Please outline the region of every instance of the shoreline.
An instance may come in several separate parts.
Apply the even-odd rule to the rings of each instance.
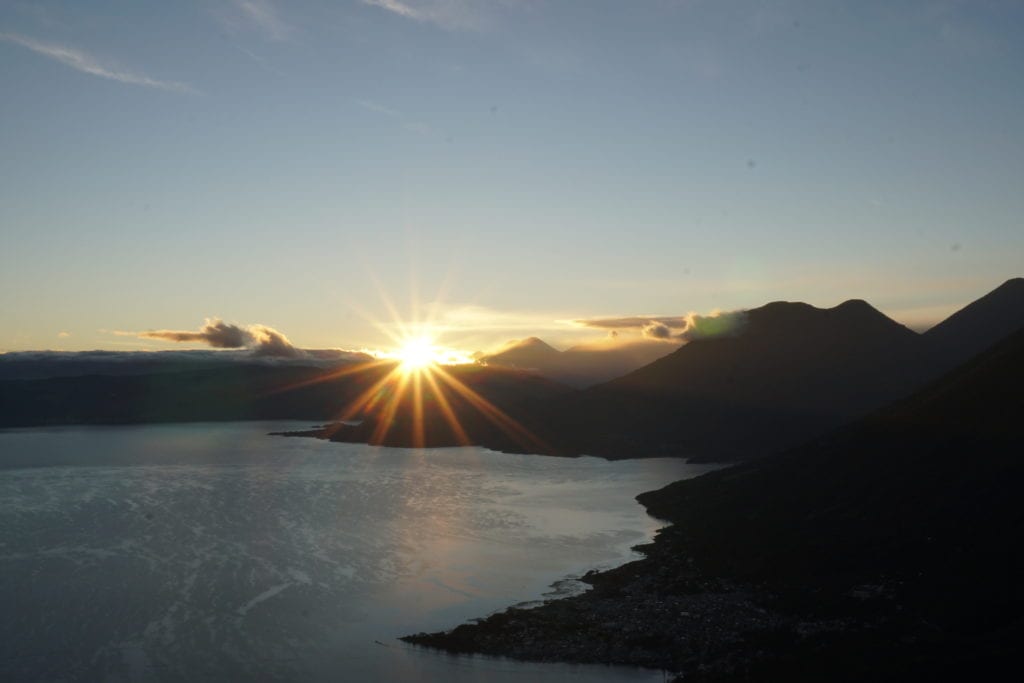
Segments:
[[[678,525],[668,520],[650,543],[632,548],[644,556],[609,570],[590,570],[579,579],[591,589],[574,596],[545,600],[538,606],[515,606],[442,632],[410,634],[399,638],[402,642],[456,655],[487,655],[526,661],[642,667],[671,675],[675,681],[738,681],[785,676],[793,680],[826,680],[835,648],[864,658],[863,676],[870,677],[871,664],[891,648],[885,640],[900,630],[891,624],[894,605],[883,589],[867,596],[836,596],[839,605],[809,607],[808,596],[818,594],[813,586],[808,591],[707,574],[685,550],[688,541]],[[799,669],[804,661],[810,665],[806,672]]]
[[[354,422],[327,422],[304,429],[271,432],[267,435],[291,438],[309,438],[340,443],[354,443],[395,448],[420,448],[424,449],[439,448],[469,447],[482,448],[496,452],[517,455],[566,458],[592,457],[611,462],[626,460],[642,460],[664,458],[678,458],[695,465],[719,465],[723,467],[743,462],[745,458],[707,453],[702,454],[681,456],[673,450],[646,453],[641,455],[618,456],[606,453],[601,453],[515,448],[503,443],[479,442],[465,443],[452,439],[441,439],[435,438],[428,443],[418,445],[408,441],[398,440],[375,443],[372,437],[372,424],[364,421]]]
[[[456,654],[481,654],[529,661],[636,666],[679,674],[688,670],[706,667],[713,659],[721,659],[728,645],[739,641],[750,631],[776,631],[788,623],[787,619],[764,606],[755,587],[722,580],[706,580],[693,570],[671,578],[675,585],[667,590],[665,572],[655,570],[651,556],[604,571],[590,571],[579,579],[592,587],[579,595],[544,601],[540,606],[524,608],[515,606],[445,632],[412,634],[400,638],[403,642]]]
[[[580,579],[593,587],[579,596],[550,601],[529,610],[512,608],[443,632],[410,634],[401,641],[454,654],[482,654],[529,661],[640,666],[672,673],[675,681],[714,683],[785,680],[789,683],[830,681],[997,680],[999,670],[1015,660],[1024,632],[1013,606],[1020,603],[1012,571],[1014,557],[993,545],[1006,537],[1017,497],[1004,473],[1019,469],[1019,440],[999,441],[938,439],[911,447],[890,429],[870,423],[858,432],[807,445],[804,450],[765,462],[724,469],[637,496],[652,517],[668,520],[650,544],[635,547],[644,557],[607,571],[590,571]],[[975,513],[951,529],[926,527],[907,515],[900,518],[909,531],[894,537],[888,516],[854,518],[855,526],[839,526],[811,505],[821,497],[831,502],[872,474],[872,467],[843,471],[827,480],[813,473],[823,492],[805,487],[806,468],[838,461],[860,465],[861,459],[840,460],[844,454],[883,450],[889,461],[905,458],[909,479],[891,490],[899,501],[916,481],[928,482],[925,462],[940,473],[958,472],[964,447],[987,453],[1003,487],[989,499],[1000,514],[994,517]],[[930,544],[933,533],[938,542],[920,552],[906,549],[916,539]],[[968,553],[971,540],[981,538],[979,553]],[[977,525],[980,518],[998,525],[992,529]],[[973,476],[987,482],[987,468]],[[816,456],[811,466],[802,456]]]
[[[579,595],[543,600],[538,606],[515,606],[442,632],[410,634],[399,638],[405,643],[455,654],[477,654],[529,661],[644,667],[677,675],[699,671],[724,673],[748,666],[736,647],[752,637],[792,630],[797,625],[795,618],[773,607],[778,596],[753,584],[702,575],[691,560],[676,551],[679,533],[669,521],[649,543],[632,547],[644,556],[608,570],[590,570],[578,579],[591,587]],[[806,631],[824,632],[837,625],[824,622],[804,625]]]

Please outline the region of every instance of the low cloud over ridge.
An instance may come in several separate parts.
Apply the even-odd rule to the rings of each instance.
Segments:
[[[717,336],[730,336],[740,332],[746,320],[746,311],[720,312],[716,311],[708,315],[702,315],[692,312],[684,316],[636,316],[596,319],[579,319],[572,322],[585,327],[608,330],[613,333],[623,330],[637,331],[646,339],[669,341],[688,341]]]
[[[197,331],[165,330],[154,330],[138,333],[139,338],[154,339],[176,342],[192,342],[204,343],[214,348],[228,349],[251,348],[253,355],[269,357],[297,357],[305,353],[293,345],[284,334],[268,326],[256,324],[243,327],[215,318],[207,318],[204,325]]]
[[[745,310],[727,312],[715,312],[706,316],[695,314],[687,315],[687,328],[676,337],[684,341],[691,341],[705,338],[738,335],[746,324],[747,315]]]

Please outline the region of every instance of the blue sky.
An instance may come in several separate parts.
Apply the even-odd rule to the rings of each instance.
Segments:
[[[3,2],[0,14],[0,350],[158,347],[115,331],[197,328],[207,316],[277,327],[300,346],[359,348],[388,344],[380,323],[432,316],[448,344],[477,349],[533,333],[564,344],[598,333],[571,324],[572,319],[732,310],[784,298],[828,307],[848,298],[865,298],[903,322],[919,325],[943,315],[1024,271],[1024,40],[1024,2],[794,2],[467,0],[94,2]]]

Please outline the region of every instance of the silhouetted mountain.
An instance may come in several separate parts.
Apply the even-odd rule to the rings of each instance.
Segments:
[[[407,641],[458,652],[475,652],[531,659],[646,665],[683,672],[686,681],[836,681],[997,680],[1016,665],[1024,635],[1024,594],[1019,577],[1024,576],[1024,435],[1018,422],[1024,409],[1024,331],[1019,331],[985,353],[900,402],[788,452],[720,470],[637,496],[653,515],[674,522],[644,549],[645,559],[584,577],[594,590],[530,610],[512,609],[448,632],[405,637]]]
[[[1019,648],[1024,600],[1019,578],[1024,575],[1024,458],[1024,436],[1019,423],[1024,410],[1024,330],[1019,332],[916,394],[849,427],[784,454],[677,483],[638,498],[652,514],[676,522],[671,533],[678,550],[693,556],[705,572],[824,591],[816,600],[835,600],[865,586],[882,596],[889,625],[923,659],[930,653],[976,667],[1001,647],[1004,656]]]
[[[623,342],[604,344],[578,345],[560,352],[535,336],[526,339],[510,342],[498,352],[480,358],[489,365],[514,368],[537,373],[550,379],[578,388],[590,386],[618,377],[643,366],[671,352],[677,347],[669,343],[653,341]]]
[[[651,363],[675,351],[680,346],[669,342],[649,340],[629,342],[608,342],[573,346],[563,352],[563,356],[570,370],[582,379],[578,383],[565,382],[582,388],[596,385],[627,374]]]
[[[942,363],[948,367],[952,367],[963,361],[983,351],[1015,331],[1024,328],[1024,278],[1015,278],[1009,280],[996,289],[968,305],[925,332],[923,337],[936,351]]]
[[[919,335],[883,315],[863,301],[849,301],[827,310],[801,303],[775,302],[747,312],[745,323],[736,335],[696,339],[659,360],[622,377],[543,407],[530,422],[550,442],[566,452],[603,455],[612,457],[661,455],[665,454],[715,458],[762,454],[799,442],[909,392],[929,375]]]
[[[679,522],[700,552],[719,571],[747,575],[789,575],[891,563],[893,554],[923,553],[928,544],[943,538],[936,524],[976,525],[984,507],[1005,506],[1007,515],[987,522],[1000,525],[1024,519],[1019,493],[1024,489],[1024,449],[1016,450],[1024,441],[1020,420],[1024,405],[1024,331],[1019,331],[984,354],[909,397],[840,430],[779,455],[717,471],[694,480],[679,482],[639,498],[654,515]],[[793,545],[805,535],[814,537],[816,552],[792,553]],[[970,533],[989,534],[988,525]],[[1005,541],[1024,543],[1021,535]]]
[[[507,367],[536,372],[545,375],[553,368],[559,368],[562,353],[537,337],[530,337],[522,340],[515,340],[508,343],[500,350],[493,354],[481,356],[480,360],[492,365]]]

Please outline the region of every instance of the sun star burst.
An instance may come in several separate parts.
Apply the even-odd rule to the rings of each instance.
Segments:
[[[403,370],[407,372],[419,371],[440,362],[438,351],[429,338],[425,337],[416,337],[406,340],[398,350],[396,356],[400,362]]]

